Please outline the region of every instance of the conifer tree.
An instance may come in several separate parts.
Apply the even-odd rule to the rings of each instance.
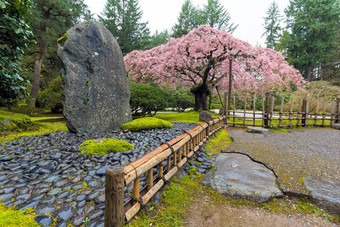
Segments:
[[[264,17],[265,22],[264,27],[265,27],[265,31],[262,36],[266,36],[266,44],[267,48],[269,48],[274,49],[280,38],[281,30],[280,23],[282,18],[280,14],[278,5],[274,0],[269,7],[267,11],[266,15],[268,16]]]

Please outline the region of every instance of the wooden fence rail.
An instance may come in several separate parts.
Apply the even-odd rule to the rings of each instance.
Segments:
[[[178,170],[178,168],[182,167],[188,160],[210,136],[216,132],[225,125],[226,115],[198,126],[190,130],[155,149],[141,158],[123,167],[109,167],[106,171],[105,202],[105,226],[121,226],[130,221],[136,215],[143,205],[147,203]],[[130,185],[133,185],[133,197],[124,203],[124,189]],[[147,185],[141,188],[141,177],[147,173]]]
[[[255,104],[257,100],[253,96],[250,101],[246,96],[243,101],[244,107],[240,111],[240,106],[236,110],[236,99],[234,96],[229,110],[225,111],[227,114],[227,125],[244,127],[249,126],[256,126],[269,128],[280,127],[309,126],[319,126],[323,127],[328,126],[332,126],[336,123],[340,123],[340,98],[331,103],[321,102],[314,100],[315,107],[313,111],[310,111],[310,100],[294,100],[292,99],[285,105],[290,104],[289,111],[284,111],[284,98],[281,98],[280,103],[276,108],[280,107],[279,111],[274,111],[275,107],[275,97],[268,94],[262,98],[262,111],[256,111]],[[252,110],[247,110],[247,105],[249,105],[252,104]],[[329,110],[326,112],[327,106]]]

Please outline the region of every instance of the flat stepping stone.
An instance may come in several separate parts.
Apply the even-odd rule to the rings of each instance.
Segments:
[[[314,203],[320,207],[329,211],[337,215],[340,215],[340,181],[330,179],[315,177],[308,176],[303,178],[304,182],[304,184],[309,191],[310,189],[311,199]]]
[[[247,128],[247,132],[254,133],[258,133],[262,134],[270,132],[270,130],[265,128],[259,127],[248,126]]]
[[[340,130],[340,123],[335,123],[334,125],[333,123],[333,128]]]
[[[274,197],[279,197],[283,195],[282,193],[276,184],[276,178],[272,171],[261,164],[253,161],[246,155],[234,153],[223,153],[218,156],[213,164],[211,171],[205,175],[202,184],[207,186],[211,186],[213,190],[218,192],[225,196],[237,199],[247,199],[259,203],[265,202]]]

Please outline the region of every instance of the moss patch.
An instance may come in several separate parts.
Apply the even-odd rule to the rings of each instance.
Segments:
[[[31,209],[26,209],[25,211],[17,210],[14,208],[6,208],[5,205],[4,205],[0,203],[0,226],[41,226],[36,222],[34,221],[34,217],[33,210]]]
[[[136,119],[130,122],[123,124],[121,127],[122,130],[127,129],[131,131],[137,131],[154,129],[169,128],[173,128],[172,124],[170,122],[153,117],[144,117],[146,118],[142,118]]]
[[[62,45],[65,43],[68,38],[68,36],[66,32],[64,35],[57,40],[57,44],[58,43]]]
[[[0,111],[0,132],[9,131],[9,132],[16,131],[21,131],[26,130],[33,126],[32,123],[31,118],[28,116],[23,114],[13,113],[5,111]]]
[[[99,155],[102,156],[108,153],[113,153],[122,152],[128,150],[133,150],[134,146],[131,144],[123,140],[104,138],[106,139],[88,140],[82,143],[79,147],[79,151],[83,154]]]
[[[214,154],[217,155],[222,152],[221,151],[221,150],[229,146],[233,141],[232,139],[228,137],[229,135],[229,133],[225,130],[227,129],[221,129],[220,131],[216,133],[215,137],[211,138],[207,144],[205,145],[205,149],[206,151]]]

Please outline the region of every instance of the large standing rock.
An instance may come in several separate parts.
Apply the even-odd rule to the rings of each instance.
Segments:
[[[87,22],[75,26],[68,30],[66,35],[62,38],[58,40],[58,54],[62,61],[65,72],[63,88],[63,112],[66,119],[66,124],[70,131],[75,132],[103,132],[118,128],[124,123],[131,121],[131,112],[129,103],[130,95],[130,91],[124,63],[122,53],[118,44],[111,33],[101,24],[94,22]]]
[[[279,197],[283,195],[282,193],[276,184],[276,178],[272,171],[268,169],[263,165],[253,161],[246,155],[235,153],[221,153],[216,159],[213,165],[212,171],[206,174],[201,184],[212,187],[212,189],[226,196],[236,199],[248,199],[258,203],[266,202],[273,197]]]

